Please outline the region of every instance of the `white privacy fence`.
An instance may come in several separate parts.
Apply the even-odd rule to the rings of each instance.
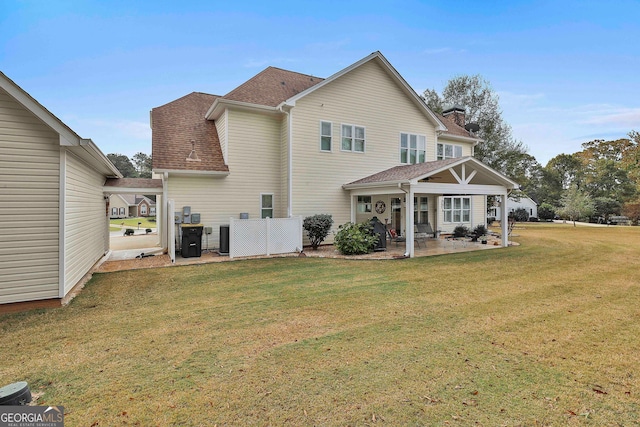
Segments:
[[[293,218],[239,219],[231,218],[229,228],[229,254],[230,258],[236,257],[290,253],[302,250],[303,245],[302,224],[302,217],[291,217]]]

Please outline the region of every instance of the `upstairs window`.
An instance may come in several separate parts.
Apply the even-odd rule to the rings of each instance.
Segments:
[[[426,152],[426,137],[423,135],[419,135],[404,133],[400,133],[400,162],[404,164],[413,164],[425,162]]]
[[[439,160],[462,157],[462,146],[458,145],[448,144],[442,144],[438,143],[437,146],[437,155],[436,159]]]
[[[332,122],[322,121],[320,123],[320,151],[332,151]]]
[[[341,150],[344,151],[361,152],[362,154],[365,150],[365,128],[360,126],[351,125],[347,125],[343,124],[341,128],[342,130],[342,137]]]

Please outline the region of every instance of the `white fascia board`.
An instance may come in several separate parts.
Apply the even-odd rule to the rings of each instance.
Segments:
[[[97,160],[106,166],[113,173],[113,177],[119,178],[123,178],[122,174],[108,158],[91,139],[81,139],[81,145],[85,147],[93,156]]]
[[[248,111],[255,111],[265,113],[279,113],[278,107],[267,106],[263,105],[244,102],[219,98],[217,98],[209,109],[205,115],[205,119],[210,120],[216,120],[226,108],[233,107],[237,109]]]
[[[395,180],[393,181],[385,181],[368,183],[350,184],[345,184],[341,187],[346,190],[365,189],[377,188],[384,187],[393,187],[398,190],[398,184],[410,184],[410,180]]]
[[[384,65],[388,73],[394,77],[400,84],[408,95],[422,108],[424,112],[432,121],[436,126],[436,130],[441,131],[447,131],[446,127],[417,94],[406,81],[380,52],[376,51],[366,57],[343,69],[332,75],[321,82],[311,87],[288,99],[281,104],[288,105],[294,105],[297,100],[330,83],[377,57]]]
[[[411,185],[415,193],[438,194],[472,195],[504,195],[506,190],[505,187],[498,185],[454,184],[438,183],[418,183],[420,184]]]
[[[213,178],[223,178],[229,175],[231,173],[227,171],[207,171],[189,170],[159,169],[153,169],[152,173],[166,173],[170,175],[187,175],[191,176],[196,175],[206,176],[210,176]]]
[[[120,196],[122,194],[146,195],[151,194],[157,195],[162,194],[163,190],[162,188],[150,188],[146,187],[134,188],[129,188],[109,186],[103,186],[103,193],[107,194],[111,194]],[[129,204],[126,200],[122,199],[128,206]]]
[[[4,73],[0,72],[0,87],[3,89],[19,103],[22,105],[57,133],[60,135],[59,144],[62,146],[76,146],[80,144],[81,138],[65,124],[42,105],[13,81],[7,77]]]

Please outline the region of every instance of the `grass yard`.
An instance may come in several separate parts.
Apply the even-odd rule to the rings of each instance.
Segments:
[[[125,228],[132,228],[137,229],[138,225],[138,222],[141,222],[140,229],[153,228],[157,228],[157,223],[155,222],[155,217],[138,217],[134,218],[110,219],[110,224],[120,227],[119,226],[124,223]],[[154,221],[151,221],[152,218]]]
[[[380,425],[399,426],[627,426],[640,424],[640,261],[640,228],[595,228],[564,225],[527,224],[513,231],[522,246],[409,260],[359,261],[311,258],[285,258],[231,262],[95,275],[84,291],[67,308],[0,316],[2,342],[1,385],[26,380],[41,404],[64,405],[67,426],[147,426]]]

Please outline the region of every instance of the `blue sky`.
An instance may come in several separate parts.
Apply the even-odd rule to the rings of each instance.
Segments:
[[[452,76],[481,74],[499,95],[504,119],[513,127],[513,133],[543,165],[556,154],[579,152],[582,143],[594,139],[617,139],[640,127],[640,2],[636,1],[418,1],[214,1],[54,1],[1,0],[0,4],[0,69],[84,138],[92,138],[105,153],[117,152],[131,156],[139,151],[151,154],[150,109],[194,91],[223,95],[270,65],[325,78],[379,49],[419,94],[428,87],[440,91]]]

